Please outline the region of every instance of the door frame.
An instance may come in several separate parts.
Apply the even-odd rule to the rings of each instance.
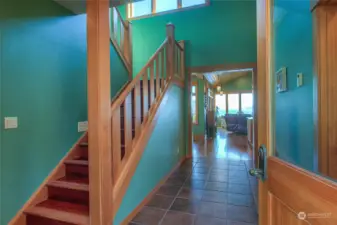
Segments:
[[[257,22],[257,75],[256,73],[257,81],[257,110],[256,108],[257,116],[257,147],[263,144],[267,147],[267,157],[273,155],[273,140],[270,138],[274,133],[273,119],[269,120],[268,118],[274,118],[273,107],[273,93],[272,88],[273,76],[268,76],[273,70],[272,62],[274,61],[274,57],[272,53],[272,10],[273,0],[256,0]],[[263,182],[259,180],[258,187],[258,200],[259,224],[262,225],[267,224],[267,218],[268,210],[267,212],[268,189],[267,182]]]

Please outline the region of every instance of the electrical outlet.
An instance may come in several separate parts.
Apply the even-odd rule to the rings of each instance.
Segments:
[[[5,117],[4,119],[4,123],[5,129],[13,129],[18,128],[18,117]]]
[[[78,132],[84,132],[88,130],[88,121],[81,121],[83,122],[78,122]]]

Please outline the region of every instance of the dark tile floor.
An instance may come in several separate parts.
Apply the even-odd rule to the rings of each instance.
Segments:
[[[149,202],[133,219],[130,225],[227,225],[257,225],[257,218],[256,210],[250,186],[247,170],[247,162],[250,158],[246,148],[246,136],[227,135],[225,131],[220,131],[215,139],[204,143],[194,144],[193,153],[193,159],[186,161],[181,167],[176,170],[162,187],[158,191]]]

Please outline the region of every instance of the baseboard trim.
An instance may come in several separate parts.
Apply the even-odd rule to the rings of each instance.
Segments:
[[[187,157],[183,157],[175,166],[169,173],[169,174],[164,177],[152,190],[142,201],[129,215],[125,218],[121,224],[122,225],[128,225],[128,224],[136,215],[151,199],[152,197],[167,180],[172,174],[184,161],[188,159]]]

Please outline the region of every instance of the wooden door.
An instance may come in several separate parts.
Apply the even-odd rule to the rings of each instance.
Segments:
[[[313,117],[320,111],[321,99],[316,97],[317,90],[330,96],[329,101],[333,98],[337,99],[336,87],[333,82],[337,73],[330,73],[336,69],[336,63],[322,63],[322,60],[330,61],[335,58],[335,54],[337,47],[337,30],[332,23],[337,20],[332,14],[333,8],[328,8],[329,13],[325,32],[331,36],[323,40],[327,51],[318,53],[314,47],[317,43],[317,37],[323,37],[317,34],[318,30],[315,26],[316,16],[309,1],[257,0],[257,29],[258,33],[257,88],[258,145],[265,145],[267,149],[266,160],[266,179],[259,182],[259,225],[337,225],[337,184],[333,177],[321,170],[319,166],[319,156],[328,151],[320,147],[325,140],[321,138],[321,133],[318,132],[316,124],[330,124],[325,131],[330,140],[325,146],[331,144],[336,138],[332,138],[335,129],[332,125],[337,114],[336,110],[329,104],[331,110],[327,113],[328,117]],[[281,66],[287,67],[287,90],[281,93],[276,91],[276,72]],[[329,84],[331,89],[321,89],[319,81],[324,78],[330,80]],[[298,73],[303,72],[303,84],[299,85]],[[315,10],[330,7],[325,5],[315,6]],[[311,61],[308,56],[317,59]],[[317,69],[317,61],[321,63]],[[312,29],[311,37],[308,30]],[[292,45],[292,40],[298,40]],[[331,71],[324,74],[321,71]],[[319,145],[314,140],[320,140]],[[298,30],[291,29],[297,26]],[[284,32],[282,37],[279,32]]]

